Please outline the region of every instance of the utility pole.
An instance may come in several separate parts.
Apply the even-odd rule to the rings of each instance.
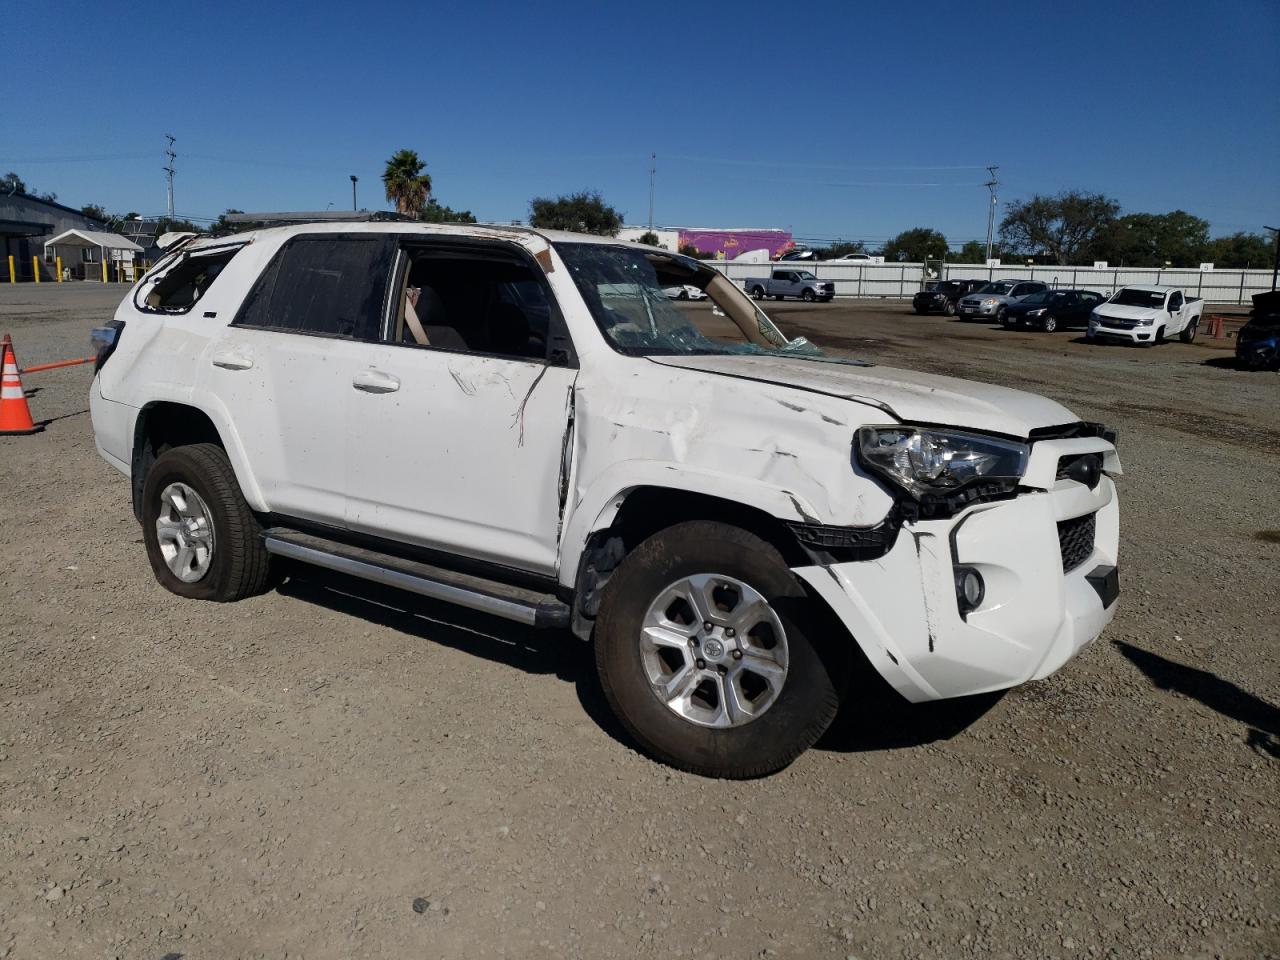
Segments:
[[[1280,228],[1267,226],[1263,228],[1276,234],[1276,247],[1273,266],[1272,289],[1273,293],[1277,288],[1277,280],[1280,275]]]
[[[176,137],[166,134],[167,144],[165,154],[167,161],[166,167],[161,168],[167,173],[167,212],[168,220],[172,221],[175,215],[174,196],[174,162],[176,158],[176,153],[173,149]]]
[[[357,202],[357,187],[358,177],[355,175],[350,175],[350,180],[352,185],[353,211],[358,211]]]
[[[995,214],[997,203],[997,193],[998,181],[996,177],[996,171],[1000,168],[995,165],[987,166],[991,179],[984,184],[990,191],[990,205],[988,217],[986,248],[986,258],[989,262],[992,258],[992,250]]]
[[[656,153],[651,153],[651,157],[649,193],[649,205],[648,228],[649,232],[653,232],[654,218],[654,199],[656,168]]]

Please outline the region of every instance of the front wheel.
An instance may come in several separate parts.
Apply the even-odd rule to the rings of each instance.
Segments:
[[[1193,321],[1180,332],[1180,338],[1183,343],[1192,343],[1195,339],[1197,333],[1198,321]]]
[[[689,300],[690,296],[687,290],[682,289],[678,295],[678,299],[686,301]]]
[[[1007,316],[1007,310],[1005,307],[1001,306],[998,310],[995,316],[995,320],[1002,325],[1006,324]]]
[[[765,291],[763,287],[759,286],[754,286],[751,292],[752,297],[757,300],[763,300],[765,297]]]
[[[593,634],[597,667],[606,699],[623,725],[646,753],[669,765],[706,776],[742,779],[765,775],[785,767],[817,740],[835,718],[848,670],[848,657],[820,652],[814,641],[839,632],[814,628],[821,614],[774,547],[748,531],[718,522],[697,521],[678,524],[653,535],[628,555],[611,578]]]
[[[236,601],[266,590],[270,575],[270,557],[262,542],[260,525],[244,499],[225,451],[217,444],[201,443],[172,448],[160,455],[147,474],[143,490],[143,534],[149,560],[158,582],[170,591],[183,597],[221,602]]]
[[[944,316],[954,316],[956,313],[956,304],[949,300],[945,302],[943,309]]]
[[[816,295],[812,289],[807,288],[802,291],[801,298],[804,302],[811,303],[816,299]]]
[[[1051,333],[1057,331],[1058,323],[1055,317],[1047,316],[1042,323],[1043,332]]]

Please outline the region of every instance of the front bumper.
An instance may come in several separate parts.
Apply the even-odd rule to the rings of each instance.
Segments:
[[[1100,323],[1095,320],[1090,320],[1087,330],[1087,336],[1092,339],[1109,339],[1133,343],[1153,343],[1155,326],[1136,326],[1128,328],[1111,327]]]
[[[961,302],[957,308],[957,316],[964,318],[977,317],[994,318],[998,313],[1002,304],[969,306]]]
[[[976,506],[955,518],[906,524],[891,551],[879,560],[797,568],[794,572],[825,599],[884,678],[908,700],[921,701],[975,694],[1009,687],[1051,674],[1099,636],[1117,609],[1118,505],[1113,481],[1105,474],[1093,490],[1070,479],[1053,480],[1043,492],[1029,492],[1012,500]],[[1065,572],[1057,524],[1090,514],[1096,518],[1093,548],[1082,561]],[[977,608],[962,616],[955,588],[957,564],[979,571],[986,585],[985,596]],[[1063,441],[1038,443],[1037,448],[1061,444],[1084,445],[1098,441]]]

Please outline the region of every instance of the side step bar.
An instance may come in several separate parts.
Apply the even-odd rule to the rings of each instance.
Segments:
[[[264,531],[264,545],[270,554],[298,561],[539,628],[568,628],[571,618],[571,608],[555,596],[353,546],[286,528],[275,527]]]

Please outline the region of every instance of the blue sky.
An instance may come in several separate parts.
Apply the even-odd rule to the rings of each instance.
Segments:
[[[648,154],[657,152],[656,222],[677,225],[786,227],[802,238],[881,239],[915,225],[940,228],[954,244],[985,235],[987,163],[1000,164],[1001,200],[1074,188],[1105,192],[1131,211],[1187,210],[1210,220],[1214,234],[1277,224],[1280,213],[1280,1],[1062,3],[776,3],[506,2],[359,4],[315,0],[310,4],[174,3],[143,8],[45,3],[28,31],[12,18],[0,36],[0,65],[26,84],[0,102],[0,165],[72,206],[94,201],[116,211],[164,212],[163,134],[177,136],[177,212],[210,219],[228,207],[257,210],[347,208],[351,173],[359,176],[361,206],[384,208],[380,169],[394,149],[412,147],[428,162],[439,200],[495,221],[526,217],[530,197],[596,188],[635,225],[648,220]]]

